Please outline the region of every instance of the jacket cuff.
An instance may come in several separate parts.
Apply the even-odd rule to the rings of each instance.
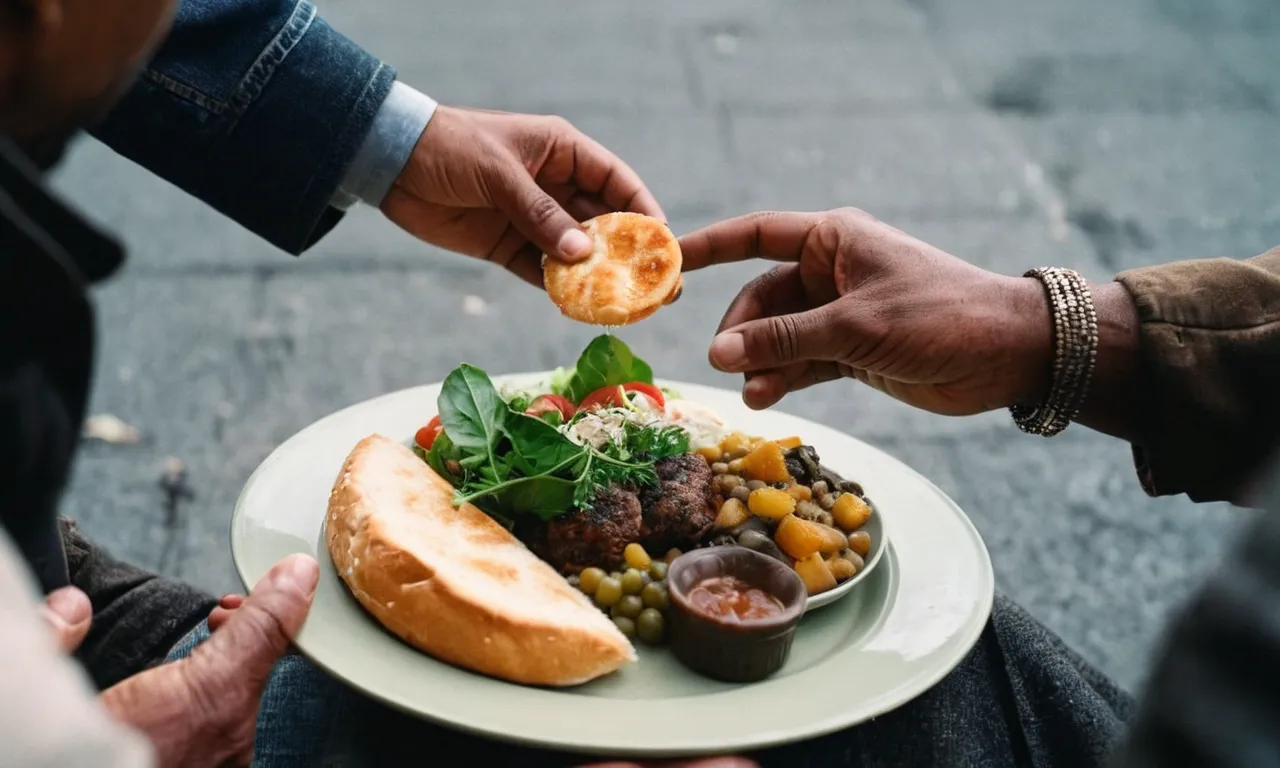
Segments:
[[[1135,423],[1138,436],[1133,445],[1135,467],[1144,491],[1153,496],[1185,494],[1197,502],[1224,500],[1240,503],[1254,472],[1266,458],[1280,422],[1280,400],[1272,390],[1280,381],[1280,269],[1280,249],[1255,260],[1212,259],[1180,262],[1125,271],[1116,277],[1133,297],[1140,320],[1139,393]]]

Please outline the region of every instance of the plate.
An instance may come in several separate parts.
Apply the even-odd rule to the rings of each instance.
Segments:
[[[639,661],[614,674],[573,689],[555,690],[515,685],[449,666],[411,648],[382,629],[349,594],[320,542],[329,491],[346,456],[359,440],[374,432],[401,439],[434,414],[440,384],[399,391],[349,407],[308,426],[272,452],[248,480],[236,504],[231,527],[232,553],[243,583],[253,585],[281,558],[300,551],[317,557],[322,573],[310,614],[295,643],[315,663],[366,694],[427,719],[498,740],[596,755],[658,757],[738,752],[808,739],[859,723],[903,705],[931,687],[954,668],[976,642],[989,615],[995,590],[991,563],[981,537],[958,506],[923,477],[889,455],[831,428],[774,410],[754,413],[743,405],[738,392],[678,382],[660,382],[718,411],[734,428],[758,435],[800,435],[834,471],[861,483],[893,534],[875,566],[825,611],[805,612],[787,665],[770,679],[745,686],[715,682],[688,671],[663,649],[641,648]],[[545,378],[545,373],[498,379],[504,385]]]

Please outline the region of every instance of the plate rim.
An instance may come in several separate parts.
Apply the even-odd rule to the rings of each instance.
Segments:
[[[958,666],[977,643],[989,619],[994,602],[995,582],[990,553],[979,529],[956,502],[920,472],[885,451],[839,429],[785,411],[769,409],[776,413],[823,427],[888,458],[916,480],[953,513],[975,547],[980,580],[973,586],[980,599],[975,600],[971,618],[952,637],[953,657],[933,665],[928,672],[914,676],[908,684],[895,686],[894,691],[858,708],[854,714],[848,709],[809,722],[799,737],[793,728],[781,731],[762,728],[747,738],[732,738],[732,744],[709,733],[694,739],[683,738],[680,744],[616,746],[599,743],[571,743],[504,732],[490,727],[473,725],[448,716],[425,712],[415,704],[377,690],[329,666],[300,643],[293,647],[319,669],[355,688],[358,692],[402,712],[438,725],[497,741],[562,752],[613,757],[653,758],[690,757],[745,752],[818,738],[882,715],[909,703],[935,686]],[[251,586],[246,553],[237,543],[236,527],[243,519],[246,496],[260,476],[269,470],[287,446],[351,412],[379,401],[441,386],[442,380],[389,391],[348,405],[321,416],[275,446],[246,479],[235,501],[229,527],[232,556],[236,573],[247,591]],[[876,563],[891,580],[888,608],[876,623],[881,625],[893,609],[901,576],[894,540],[886,535]],[[658,378],[661,387],[711,390],[733,396],[732,390],[700,383]],[[491,377],[499,387],[506,380],[545,379],[551,371],[504,374]],[[701,695],[705,698],[731,696],[740,691],[738,687]],[[324,517],[322,513],[316,539],[322,536]],[[433,663],[446,664],[421,651]]]

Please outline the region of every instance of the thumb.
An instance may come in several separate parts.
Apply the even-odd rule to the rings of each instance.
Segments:
[[[587,257],[592,249],[592,241],[576,220],[550,195],[539,186],[520,163],[513,161],[498,166],[494,189],[494,204],[510,218],[514,226],[537,247],[551,257],[567,261],[578,261]]]
[[[84,640],[91,626],[92,614],[91,601],[84,592],[75,587],[64,587],[49,594],[46,598],[44,609],[44,619],[54,632],[61,650],[65,653],[70,653],[76,650]]]
[[[840,348],[846,344],[841,339],[842,334],[848,332],[838,328],[833,315],[827,305],[809,311],[755,319],[724,330],[713,339],[709,354],[710,363],[722,372],[743,373],[773,369],[800,362],[837,360],[840,356]]]
[[[197,681],[224,682],[229,668],[235,668],[235,677],[247,685],[257,686],[265,682],[276,662],[284,653],[304,623],[313,599],[320,570],[314,558],[301,554],[294,554],[280,561],[256,584],[245,601],[208,640],[190,658],[192,675]]]

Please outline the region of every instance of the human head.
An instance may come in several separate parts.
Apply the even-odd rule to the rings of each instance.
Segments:
[[[0,131],[27,151],[37,163],[46,168],[54,164],[75,132],[101,119],[125,92],[169,29],[178,0],[0,0]]]

